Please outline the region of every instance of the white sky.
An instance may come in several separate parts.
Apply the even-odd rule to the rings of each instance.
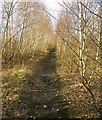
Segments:
[[[58,13],[59,10],[60,12],[60,5],[57,3],[60,2],[60,4],[62,0],[42,0],[45,5],[45,6],[48,10],[53,16],[57,17]]]
[[[57,3],[60,2],[61,4],[62,0],[42,0],[40,1],[44,1],[42,2],[46,5],[45,6],[50,13],[55,17],[57,18],[58,16],[58,11],[60,11],[60,5]],[[52,24],[55,29],[56,20],[51,17]]]
[[[63,0],[42,0],[45,4],[47,7],[48,8],[54,10],[59,10],[59,7],[58,2],[61,2]]]

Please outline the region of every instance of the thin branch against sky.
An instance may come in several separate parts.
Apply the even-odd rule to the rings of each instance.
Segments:
[[[60,11],[60,4],[59,6],[58,2],[62,3],[62,0],[42,0],[46,7],[49,12],[53,14],[53,15],[57,17],[58,12],[56,11]]]
[[[58,18],[58,14],[59,12],[57,11],[60,11],[60,7],[61,7],[58,3],[58,2],[62,3],[62,0],[41,0],[44,4],[46,8],[47,11],[49,12],[51,21],[53,28],[57,27],[56,26],[56,22],[58,22],[52,17]],[[54,17],[51,16],[52,14],[53,16]]]

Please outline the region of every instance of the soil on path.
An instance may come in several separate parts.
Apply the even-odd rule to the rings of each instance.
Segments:
[[[22,86],[22,90],[20,92],[19,98],[15,101],[11,103],[10,108],[8,108],[4,109],[4,113],[6,117],[10,117],[16,118],[14,117],[27,118],[31,117],[38,118],[56,118],[69,117],[68,110],[68,109],[66,106],[68,102],[67,101],[63,101],[62,97],[60,96],[60,92],[62,85],[62,84],[58,78],[59,78],[59,76],[56,72],[56,50],[57,49],[53,48],[49,50],[49,51],[39,63],[38,66],[33,66],[38,68],[36,68],[33,68],[34,72],[36,70],[36,71],[32,78],[30,78],[26,81],[24,82]]]

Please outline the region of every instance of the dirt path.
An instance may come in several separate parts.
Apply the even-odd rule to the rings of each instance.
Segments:
[[[35,93],[33,91],[32,98],[33,98],[32,103],[30,101],[30,109],[28,114],[31,116],[40,117],[53,118],[58,117],[56,118],[61,117],[65,117],[67,116],[68,118],[68,113],[64,113],[66,112],[64,111],[68,112],[67,108],[65,108],[65,101],[64,103],[60,95],[59,94],[61,88],[60,86],[61,84],[59,80],[57,80],[57,77],[59,77],[59,75],[57,75],[56,70],[56,53],[55,48],[52,48],[46,56],[42,61],[42,68],[40,72],[40,75],[36,78],[39,79],[44,84],[45,88],[38,92],[37,90]],[[36,94],[36,98],[35,96]],[[63,110],[64,112],[62,112]]]
[[[30,78],[24,82],[23,83],[21,91],[20,89],[20,94],[18,99],[15,101],[11,102],[10,109],[9,108],[7,109],[6,107],[6,116],[9,117],[16,117],[27,118],[31,117],[44,118],[54,118],[69,117],[68,108],[65,106],[69,103],[67,101],[63,101],[62,96],[61,98],[60,92],[62,85],[62,84],[59,79],[56,79],[60,76],[56,73],[56,52],[55,48],[51,48],[53,49],[50,49],[46,56],[39,62],[39,67],[38,66],[34,66],[39,68],[32,68],[35,69],[33,70],[37,69],[36,74],[34,74],[32,78]]]
[[[42,61],[40,66],[41,68],[39,72],[36,76],[36,80],[40,81],[43,85],[39,86],[38,87],[38,88],[34,90],[35,87],[33,86],[35,81],[30,81],[30,83],[27,88],[28,89],[30,88],[30,90],[24,90],[27,92],[25,94],[21,95],[21,104],[23,104],[23,108],[25,106],[26,108],[21,109],[23,110],[25,109],[27,113],[26,112],[27,117],[42,117],[40,118],[47,117],[45,118],[65,117],[67,116],[68,118],[68,111],[65,107],[66,102],[64,101],[63,103],[61,96],[59,94],[61,87],[60,88],[61,83],[56,79],[58,76],[56,73],[56,53],[55,48],[52,48],[46,56]],[[44,86],[44,88],[41,87]]]
[[[56,48],[51,48],[47,54],[42,53],[41,58],[39,57],[36,59],[40,58],[38,61],[33,64],[32,68],[23,70],[21,68],[20,72],[16,70],[17,71],[7,71],[3,74],[5,75],[3,82],[3,117],[5,118],[9,117],[10,118],[27,118],[31,117],[38,118],[75,118],[77,117],[84,118],[82,117],[91,118],[95,117],[100,116],[99,115],[95,109],[94,110],[93,102],[91,98],[86,90],[81,83],[80,80],[79,76],[76,74],[68,74],[66,78],[66,75],[64,79],[63,75],[61,78],[62,72],[59,76],[57,69],[58,71],[58,66],[56,54]],[[99,102],[101,101],[100,96],[96,96]],[[98,89],[94,87],[95,90],[97,90],[96,92],[97,94]],[[99,83],[96,84],[100,85]]]

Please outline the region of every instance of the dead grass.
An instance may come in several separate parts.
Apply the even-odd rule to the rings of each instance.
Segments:
[[[94,104],[92,98],[89,93],[86,89],[81,82],[80,75],[79,77],[78,73],[69,73],[68,69],[67,67],[63,68],[65,67],[59,67],[57,71],[60,76],[61,74],[62,81],[64,84],[63,90],[62,88],[60,95],[61,94],[63,97],[63,99],[68,100],[70,104],[69,103],[68,108],[73,109],[75,111],[76,115],[76,117],[83,118],[83,117],[88,118],[99,118],[100,116],[100,115],[96,110],[94,107]],[[96,105],[101,108],[102,104],[101,103],[101,96],[100,89],[101,83],[100,85],[101,79],[97,79],[92,81],[91,82],[91,88],[90,88],[92,91],[95,97],[96,101]]]
[[[59,66],[56,60],[57,59],[55,55],[53,55],[53,61],[51,55],[45,55],[40,57],[40,54],[39,57],[34,59],[27,65],[17,66],[13,68],[5,69],[2,71],[2,77],[3,103],[3,117],[22,117],[24,118],[32,116],[41,117],[55,117],[76,118],[95,118],[99,117],[99,113],[95,110],[93,103],[94,104],[91,97],[87,91],[81,83],[81,80],[79,74],[75,73],[70,73],[69,69],[67,67],[63,66]],[[100,84],[101,83],[100,79],[98,79],[92,81],[91,88],[95,96],[96,100],[97,106],[101,106]],[[50,53],[45,53],[48,54]]]

